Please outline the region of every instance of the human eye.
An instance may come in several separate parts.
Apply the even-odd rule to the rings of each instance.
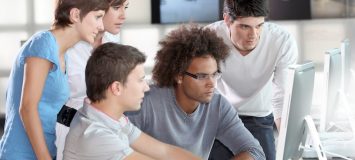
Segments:
[[[240,28],[244,30],[250,28],[248,27],[250,26],[241,24],[240,27]]]
[[[96,19],[100,19],[101,18],[105,15],[105,11],[103,11],[99,10],[101,11],[96,11],[92,12],[92,16],[96,18]]]
[[[99,13],[97,14],[96,14],[95,18],[98,19],[102,18],[104,15],[104,13]]]
[[[120,5],[116,5],[118,6],[112,6],[112,9],[116,11],[120,9],[119,8],[122,6]]]
[[[138,81],[143,82],[147,80],[147,77],[145,76],[143,76],[138,79],[140,80]]]
[[[262,28],[264,23],[257,25],[256,29],[257,28],[258,29]]]
[[[197,79],[201,80],[206,79],[210,76],[207,74],[202,73],[198,73],[197,74],[196,73]]]
[[[220,79],[221,73],[222,72],[218,71],[214,73],[213,73],[212,77],[213,75],[213,77],[218,79],[219,77]]]

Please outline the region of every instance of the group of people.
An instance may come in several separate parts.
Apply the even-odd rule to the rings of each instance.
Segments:
[[[265,21],[268,12],[266,0],[224,0],[223,20],[204,26],[191,24],[182,26],[172,31],[159,42],[160,48],[156,55],[152,75],[152,84],[147,85],[144,69],[145,55],[134,47],[120,44],[114,35],[118,34],[125,19],[125,10],[128,6],[128,0],[58,0],[55,12],[55,19],[51,30],[36,33],[23,45],[11,71],[6,98],[6,118],[4,134],[0,142],[0,159],[64,159],[68,160],[83,159],[208,159],[212,160],[235,159],[275,160],[274,123],[279,130],[282,110],[288,65],[296,63],[298,51],[294,38],[279,26]]]

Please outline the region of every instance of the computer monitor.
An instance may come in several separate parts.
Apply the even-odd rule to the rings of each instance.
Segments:
[[[342,79],[341,86],[342,84],[341,88],[345,94],[348,94],[348,91],[351,79],[351,54],[350,43],[348,39],[346,39],[341,42],[341,48],[340,46],[341,52],[342,70],[341,75],[342,73]]]
[[[162,24],[171,23],[182,23],[191,22],[206,23],[210,23],[222,19],[222,12],[223,0],[151,0],[152,10],[152,23],[164,23]]]
[[[311,19],[311,1],[309,0],[270,0],[269,2],[268,0],[269,6],[269,11],[268,18],[271,20],[294,20],[307,19]],[[302,10],[302,12],[298,11]]]
[[[276,158],[281,160],[290,159],[298,159],[302,156],[303,150],[300,146],[304,145],[306,138],[307,132],[305,118],[308,115],[310,115],[314,83],[315,70],[314,63],[309,61],[302,64],[300,64],[289,66],[288,81],[287,87],[285,92],[285,96],[282,116],[280,130],[277,147]]]
[[[331,126],[331,122],[333,121],[335,117],[334,114],[338,105],[339,99],[339,95],[342,84],[342,61],[341,50],[338,48],[334,48],[336,49],[332,49],[325,52],[324,69],[325,84],[324,99],[323,103],[324,102],[321,115],[320,124],[320,130],[321,132],[325,132]]]

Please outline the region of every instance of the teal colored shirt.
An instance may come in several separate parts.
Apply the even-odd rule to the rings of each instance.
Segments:
[[[40,57],[53,63],[53,67],[48,74],[47,77],[38,106],[38,110],[47,146],[52,157],[54,157],[56,153],[56,148],[54,143],[55,139],[55,126],[57,114],[68,99],[69,95],[68,76],[62,72],[60,68],[59,55],[59,47],[53,35],[50,31],[43,31],[32,36],[23,46],[20,51],[12,68],[11,74],[10,74],[8,87],[6,95],[6,118],[4,132],[3,136],[0,142],[0,159],[14,159],[18,160],[23,159],[36,159],[36,157],[23,125],[22,121],[19,114],[19,110],[22,92],[22,88],[24,71],[24,65],[27,57]]]

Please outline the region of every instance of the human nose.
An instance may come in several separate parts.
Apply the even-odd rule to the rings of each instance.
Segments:
[[[209,76],[205,79],[207,84],[210,86],[214,87],[217,81],[217,77],[216,76],[212,74],[213,75],[207,75]]]
[[[120,11],[118,17],[120,19],[125,20],[126,18],[126,9],[124,7],[120,7]]]
[[[253,37],[254,39],[254,37],[258,37],[258,35],[259,29],[257,28],[251,28],[249,32],[249,37]]]
[[[97,27],[99,31],[104,31],[103,19],[101,18],[98,24],[98,27]]]

